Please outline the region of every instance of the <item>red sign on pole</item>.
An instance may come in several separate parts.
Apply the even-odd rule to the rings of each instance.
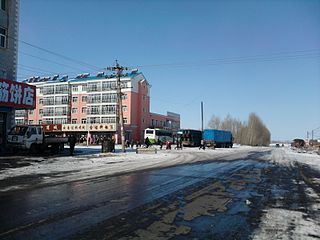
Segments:
[[[9,80],[4,79],[0,79],[0,106],[6,106],[13,107],[17,109],[34,109],[36,106],[36,87],[28,84]]]

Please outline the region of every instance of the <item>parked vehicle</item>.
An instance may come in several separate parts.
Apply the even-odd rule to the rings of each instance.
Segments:
[[[306,145],[304,140],[302,139],[294,139],[291,144],[291,147],[302,148]]]
[[[42,125],[17,125],[11,129],[8,135],[8,139],[7,140],[9,148],[14,149],[12,150],[19,149],[23,149],[28,150],[33,153],[43,151],[50,148],[52,152],[58,152],[64,148],[64,144],[68,142],[68,137],[58,136],[53,136],[45,135]]]
[[[156,128],[154,129],[150,128],[146,128],[144,134],[144,139],[148,138],[151,144],[157,144],[161,142],[164,143],[168,142],[173,143],[173,135],[172,131]]]
[[[178,137],[181,138],[183,147],[184,146],[195,147],[199,147],[201,143],[202,135],[202,131],[198,130],[188,129],[182,129],[177,132]]]
[[[203,133],[203,140],[204,140],[207,147],[217,147],[228,148],[233,146],[233,137],[231,132],[230,131],[211,129],[205,129]]]

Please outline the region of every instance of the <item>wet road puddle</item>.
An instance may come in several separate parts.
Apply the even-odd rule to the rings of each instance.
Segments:
[[[151,175],[156,176],[160,176],[171,175],[188,177],[195,180],[184,187],[153,201],[114,218],[110,219],[91,231],[87,232],[85,238],[89,237],[109,239],[198,239],[216,238],[218,239],[227,238],[246,239],[252,230],[252,218],[254,220],[250,214],[251,208],[256,200],[264,196],[258,192],[262,189],[258,186],[263,180],[263,174],[272,166],[267,163],[248,160],[246,161],[238,161],[226,163],[212,163],[183,166],[166,169],[153,172]],[[79,234],[76,238],[80,238]]]

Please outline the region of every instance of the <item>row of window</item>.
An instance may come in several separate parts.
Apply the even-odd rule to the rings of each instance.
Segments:
[[[115,114],[116,112],[116,106],[114,105],[105,105],[103,106],[98,106],[82,107],[81,112],[82,113],[86,113],[89,115],[97,115],[101,114],[104,115],[111,114]],[[44,116],[64,116],[68,115],[68,108],[66,107],[47,107],[49,108],[39,109],[39,115]],[[20,111],[16,111],[15,116],[18,117],[25,117],[26,115],[25,109]],[[72,108],[71,111],[72,114],[77,114],[78,112],[78,108]],[[128,107],[126,106],[122,106],[123,112],[127,112],[128,111]],[[27,114],[32,115],[34,114],[34,110],[29,110]]]
[[[82,102],[95,103],[113,103],[117,102],[117,94],[109,93],[107,94],[95,94],[86,96],[82,96],[81,99]],[[61,105],[68,104],[69,102],[69,97],[67,96],[57,96],[55,97],[51,96],[53,97],[48,97],[40,98],[39,100],[39,104],[41,104],[45,106],[50,105]],[[79,97],[75,96],[71,98],[73,103],[78,102],[78,98]],[[123,100],[127,99],[127,95],[125,94],[121,96]]]
[[[99,123],[110,124],[115,124],[116,122],[116,118],[114,117],[91,117],[87,118],[82,118],[80,123],[77,119],[71,119],[71,123],[74,124],[95,124]],[[45,118],[47,119],[40,120],[39,119],[38,124],[66,124],[68,123],[68,119],[66,118]],[[16,119],[16,124],[24,124],[26,123],[24,119]],[[28,124],[35,124],[35,122],[34,120],[30,120],[29,119]],[[125,124],[129,122],[128,121],[127,118],[124,118],[124,122]]]
[[[115,90],[117,89],[117,85],[116,81],[103,81],[105,82],[100,82],[90,83],[78,85],[72,85],[72,92],[78,92],[80,89],[80,85],[82,91],[92,92],[105,91]],[[61,84],[59,85],[54,85],[44,86],[39,88],[41,94],[47,95],[48,94],[68,94],[69,92],[69,85],[67,84]],[[6,34],[6,30],[2,28],[0,28],[0,36],[3,36],[4,47],[5,46]],[[130,86],[130,81],[121,81],[121,88],[129,88]]]

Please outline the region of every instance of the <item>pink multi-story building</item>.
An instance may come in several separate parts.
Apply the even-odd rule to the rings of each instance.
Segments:
[[[29,111],[16,111],[16,124],[40,124],[49,125],[47,130],[54,131],[59,131],[65,133],[73,133],[79,136],[89,134],[96,136],[114,135],[118,139],[117,101],[116,80],[115,75],[107,75],[101,72],[94,76],[87,74],[81,74],[74,78],[62,77],[57,76],[41,78],[36,76],[25,81],[37,87],[36,109]],[[121,79],[122,106],[124,119],[125,137],[128,140],[137,140],[142,141],[144,129],[149,127],[169,129],[176,132],[180,127],[180,115],[175,113],[169,112],[165,115],[158,114],[150,112],[150,85],[142,73],[134,71],[129,74],[125,74]]]

